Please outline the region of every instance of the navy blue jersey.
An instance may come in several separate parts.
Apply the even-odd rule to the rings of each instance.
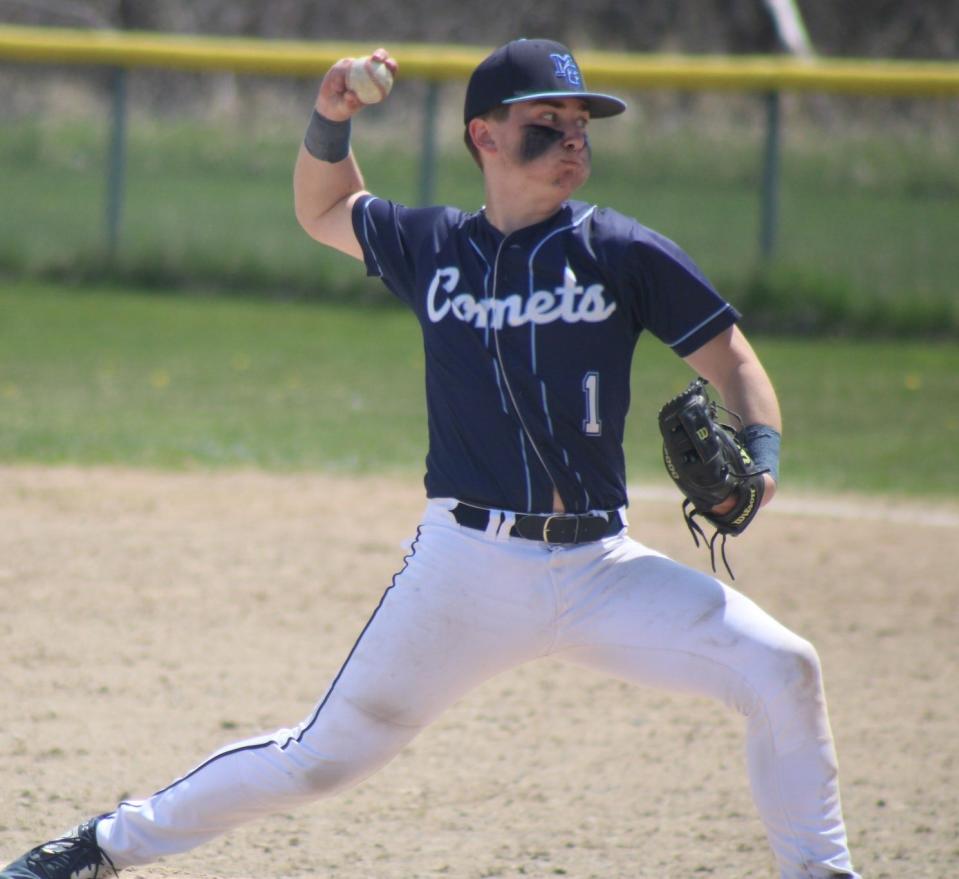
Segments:
[[[552,512],[554,487],[568,511],[611,510],[627,503],[623,437],[630,396],[629,380],[633,351],[641,331],[648,330],[684,357],[739,319],[735,309],[720,297],[691,260],[673,242],[616,211],[570,201],[548,220],[504,236],[479,212],[469,213],[446,207],[414,209],[366,195],[354,206],[353,223],[370,275],[377,276],[416,313],[423,333],[429,438],[425,484],[428,497],[453,497],[478,505],[524,512]]]

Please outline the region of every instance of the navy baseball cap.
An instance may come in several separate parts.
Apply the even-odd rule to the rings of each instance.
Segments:
[[[568,48],[558,42],[542,39],[519,39],[500,47],[480,63],[471,75],[467,88],[464,110],[465,123],[500,106],[540,98],[580,98],[586,101],[593,118],[609,117],[622,113],[626,108],[625,101],[610,95],[588,91],[579,68]]]

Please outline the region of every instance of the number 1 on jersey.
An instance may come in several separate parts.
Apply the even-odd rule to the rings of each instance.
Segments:
[[[589,371],[584,376],[582,385],[585,396],[586,416],[582,423],[583,432],[590,436],[600,436],[602,431],[602,423],[599,417],[598,397],[599,385],[599,373],[595,371]]]

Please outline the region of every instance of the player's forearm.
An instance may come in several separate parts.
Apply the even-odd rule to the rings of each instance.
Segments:
[[[781,413],[777,397],[768,376],[758,360],[739,362],[717,385],[726,407],[740,416],[744,425],[766,425],[781,433],[782,429]]]
[[[754,356],[740,361],[722,380],[722,384],[718,385],[725,407],[740,415],[745,426],[762,426],[758,431],[760,436],[773,438],[769,440],[750,435],[747,430],[741,436],[745,445],[757,465],[770,468],[764,477],[765,487],[762,505],[769,503],[775,494],[778,482],[779,436],[783,432],[780,408],[774,388],[759,360]],[[771,428],[777,433],[772,434],[764,429]]]
[[[750,344],[738,328],[734,326],[720,334],[686,359],[692,368],[714,385],[722,398],[723,405],[740,416],[744,425],[755,424],[768,425],[781,433],[782,421],[778,399],[770,379]]]
[[[295,216],[310,237],[359,259],[364,257],[352,226],[352,208],[357,196],[365,191],[363,177],[350,149],[351,119],[366,105],[383,99],[389,92],[397,65],[385,49],[381,48],[369,55],[358,59],[343,58],[334,64],[322,79],[304,140],[297,158],[293,178]]]

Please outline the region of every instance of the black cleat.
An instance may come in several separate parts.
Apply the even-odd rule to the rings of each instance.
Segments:
[[[93,818],[81,824],[60,837],[32,849],[0,871],[0,879],[97,879],[105,868],[109,868],[116,876],[117,872],[110,859],[99,847],[96,837],[96,824],[100,818]]]

